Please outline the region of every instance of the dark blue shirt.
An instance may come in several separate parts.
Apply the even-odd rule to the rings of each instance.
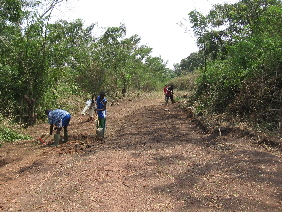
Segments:
[[[101,100],[101,98],[99,95],[97,98],[97,109],[100,109],[104,108],[105,105],[107,101],[105,97]],[[101,118],[106,118],[106,110],[102,110],[104,111],[97,111],[98,117]]]

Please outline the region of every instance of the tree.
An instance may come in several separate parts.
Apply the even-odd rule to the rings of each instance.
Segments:
[[[281,76],[281,58],[282,54],[281,49],[281,21],[282,15],[281,11],[282,5],[281,1],[275,0],[243,0],[233,4],[215,5],[208,15],[204,16],[196,11],[193,11],[189,14],[200,51],[203,51],[206,61],[206,67],[200,76],[199,80],[198,97],[202,97],[206,105],[216,111],[225,111],[237,98],[241,98],[240,102],[246,102],[250,99],[249,96],[244,96],[244,85],[249,81],[253,83],[257,80],[259,82],[263,81],[274,82],[272,79],[277,79]],[[256,86],[262,85],[260,94],[257,98],[257,102],[264,102],[265,110],[278,106],[264,96],[265,86],[276,94],[277,89],[282,89],[277,80],[275,86],[264,83],[257,83]],[[255,111],[258,113],[260,107],[252,108],[251,104],[247,104],[243,107],[249,107],[247,111]],[[246,97],[246,101],[241,99]]]
[[[141,39],[137,34],[126,38],[126,27],[122,25],[119,27],[113,27],[107,28],[104,34],[97,41],[94,55],[96,60],[100,63],[104,71],[103,75],[105,75],[103,85],[111,91],[121,90],[124,94],[131,85],[137,89],[144,88],[142,81],[144,81],[145,77],[151,75],[147,79],[146,77],[147,83],[153,83],[153,79],[161,80],[163,76],[158,74],[160,70],[164,73],[166,72],[165,65],[161,59],[162,58],[152,58],[150,54],[152,50],[151,48],[140,44]]]
[[[126,38],[126,28],[123,24],[119,27],[108,27],[101,37],[94,37],[93,32],[95,24],[85,27],[80,19],[71,22],[60,20],[54,23],[49,22],[53,8],[64,0],[58,0],[34,1],[0,0],[2,4],[0,11],[0,83],[0,112],[6,116],[17,117],[21,120],[28,117],[26,121],[29,125],[33,124],[37,114],[42,117],[45,108],[63,107],[67,109],[67,105],[56,100],[83,93],[96,93],[102,90],[115,92],[122,89],[125,93],[130,88],[144,88],[142,80],[146,79],[147,87],[154,87],[157,81],[164,79],[165,74],[169,72],[161,58],[152,58],[150,55],[152,48],[140,44],[141,39],[137,34]],[[43,10],[37,9],[44,6]]]
[[[176,76],[180,76],[185,75],[199,68],[203,68],[204,66],[204,59],[202,50],[197,52],[191,53],[188,57],[181,60],[180,64],[175,64],[175,70]]]
[[[78,27],[83,25],[79,22],[71,24],[63,23],[64,30],[59,30],[61,24],[47,24],[43,19],[39,20],[37,14],[27,10],[35,6],[30,2],[15,2],[19,4],[10,4],[5,1],[4,6],[1,11],[1,18],[8,18],[3,22],[5,24],[0,32],[1,40],[2,44],[0,48],[1,54],[0,67],[7,76],[5,83],[1,89],[1,112],[10,115],[18,115],[22,118],[27,116],[29,124],[32,124],[35,118],[37,109],[44,105],[45,94],[52,88],[56,87],[58,80],[62,76],[65,69],[65,65],[70,62],[75,55],[72,53],[81,48],[83,43],[77,40],[85,41],[85,33],[79,37],[79,32],[75,33],[80,30]],[[18,12],[21,15],[3,15],[5,10],[12,11],[12,13]],[[19,23],[24,20],[27,20],[22,29]],[[54,4],[60,1],[53,1]],[[12,21],[18,21],[14,24]],[[56,94],[54,100],[56,103]]]

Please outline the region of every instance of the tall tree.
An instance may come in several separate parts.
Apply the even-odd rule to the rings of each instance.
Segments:
[[[281,26],[282,12],[281,14],[282,4],[280,0],[242,0],[234,4],[215,5],[208,15],[204,16],[197,11],[193,11],[189,14],[192,25],[200,50],[204,52],[205,59],[207,59],[206,68],[200,77],[199,84],[198,94],[205,96],[207,105],[213,106],[213,109],[220,111],[225,110],[229,103],[233,102],[236,97],[240,94],[244,83],[253,78],[260,79],[269,79],[278,77],[281,69],[281,39],[282,33]],[[265,99],[263,94],[258,99],[266,105],[271,102]],[[248,111],[254,111],[254,109],[249,108]],[[247,108],[251,105],[245,105]],[[245,97],[249,100],[251,98]]]

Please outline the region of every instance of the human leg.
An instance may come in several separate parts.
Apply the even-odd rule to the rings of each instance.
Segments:
[[[176,103],[175,102],[173,98],[173,96],[172,94],[170,98],[172,103]]]
[[[89,109],[89,119],[90,121],[93,120],[94,114],[94,108],[92,107],[90,108]]]
[[[68,142],[68,127],[71,117],[72,116],[68,115],[64,117],[62,121],[63,127],[64,125],[64,143]]]
[[[63,140],[64,143],[68,142],[68,132],[67,127],[68,126],[64,127],[64,142]]]
[[[103,137],[104,137],[106,125],[106,118],[98,118],[98,128],[102,128],[103,130]]]
[[[165,101],[165,105],[169,104],[168,103],[169,96],[166,96]]]
[[[56,134],[54,134],[54,143],[50,146],[57,146],[59,142],[60,138],[60,132],[62,128],[61,127],[57,127],[56,130]]]
[[[106,124],[106,118],[104,118],[103,129],[103,138],[105,134]]]

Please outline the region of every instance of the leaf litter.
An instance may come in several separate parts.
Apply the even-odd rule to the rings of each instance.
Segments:
[[[282,211],[282,167],[281,152],[277,150],[270,150],[254,144],[252,138],[237,136],[233,134],[214,138],[201,130],[189,116],[179,107],[178,103],[165,106],[162,99],[136,98],[129,101],[125,99],[114,105],[108,107],[108,114],[106,136],[103,141],[97,140],[95,136],[95,123],[85,121],[88,117],[73,116],[69,129],[70,141],[57,147],[43,146],[37,138],[48,131],[49,127],[47,123],[38,125],[27,129],[28,133],[33,136],[35,140],[20,141],[4,145],[0,150],[0,177],[1,187],[0,211],[136,211]]]

